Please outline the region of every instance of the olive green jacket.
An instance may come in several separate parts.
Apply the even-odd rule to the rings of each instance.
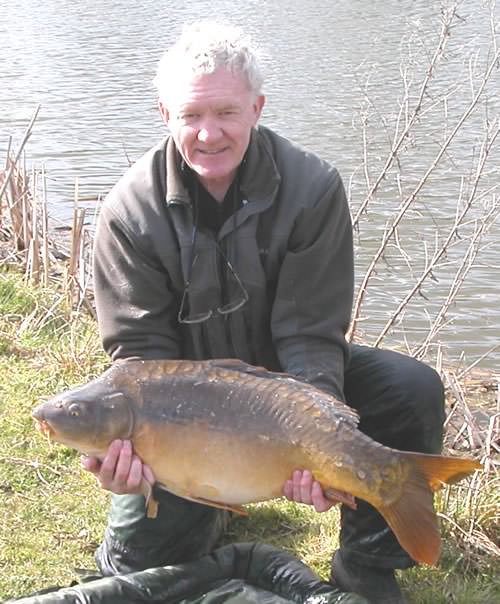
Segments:
[[[343,185],[337,170],[313,154],[302,149],[264,127],[253,130],[240,178],[242,205],[222,226],[217,235],[200,229],[193,252],[193,206],[179,169],[178,153],[171,137],[167,138],[148,152],[129,169],[107,196],[99,217],[94,250],[94,286],[99,325],[104,347],[113,359],[134,357],[199,359],[233,357],[274,370],[287,372],[307,380],[342,399],[344,366],[350,353],[344,337],[350,318],[353,290],[353,259],[351,222]],[[240,309],[224,316],[217,311],[229,297],[241,295],[225,261],[224,256],[230,261],[249,295],[249,301]],[[179,305],[191,269],[189,316],[213,310],[210,320],[194,324],[180,324],[178,320]]]

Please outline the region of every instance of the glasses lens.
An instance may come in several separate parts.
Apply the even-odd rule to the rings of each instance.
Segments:
[[[221,250],[219,249],[220,252],[225,261],[228,274],[228,279],[226,283],[227,286],[232,295],[230,301],[217,308],[218,312],[223,315],[229,314],[241,308],[248,300],[248,294],[236,272]],[[231,285],[229,282],[229,276],[231,276]]]
[[[213,313],[212,311],[207,311],[209,312],[191,315],[184,317],[179,313],[178,319],[179,323],[190,324],[200,323],[206,321],[211,317]]]
[[[232,313],[241,308],[247,301],[249,297],[243,297],[240,299],[229,303],[222,306],[217,309],[218,312],[223,315]]]
[[[213,312],[210,310],[206,312],[202,313],[196,313],[186,316],[186,311],[188,311],[189,302],[188,301],[188,295],[190,283],[188,282],[185,287],[182,298],[180,308],[178,314],[178,322],[188,324],[200,323],[208,320],[212,316]]]

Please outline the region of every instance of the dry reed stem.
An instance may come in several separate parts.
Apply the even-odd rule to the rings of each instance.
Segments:
[[[39,104],[36,108],[22,138],[19,148],[11,166],[7,171],[4,178],[2,185],[0,187],[0,202],[9,183],[12,175],[13,166],[17,165],[18,160],[32,132],[32,129],[38,115],[41,105]]]
[[[11,233],[4,228],[4,234],[16,248],[7,252],[3,247],[3,263],[11,261],[24,266],[25,280],[47,286],[55,273],[61,273],[61,263],[50,254],[50,249],[57,249],[55,242],[51,241],[47,205],[46,173],[43,166],[39,175],[33,167],[31,178],[27,179],[25,170],[9,156],[6,161],[9,167],[10,179],[10,186],[5,188],[5,197],[9,211],[9,222],[11,226]],[[90,298],[89,288],[90,278],[90,262],[86,261],[90,255],[91,239],[84,226],[86,211],[78,207],[78,182],[75,182],[75,201],[68,261],[63,264],[62,272],[64,276],[62,286],[68,300],[68,306],[84,307],[95,317]],[[0,173],[0,179],[5,176]]]
[[[43,270],[42,285],[46,288],[49,284],[49,266],[50,262],[49,255],[49,227],[48,222],[47,199],[47,193],[46,180],[45,167],[43,164],[41,176],[42,180],[42,195],[41,212],[42,234],[42,262]]]

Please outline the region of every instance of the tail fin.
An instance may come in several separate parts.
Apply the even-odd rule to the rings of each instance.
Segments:
[[[409,476],[403,487],[403,493],[398,500],[387,506],[378,507],[379,511],[383,516],[395,534],[400,544],[414,560],[432,565],[436,564],[440,556],[441,544],[437,515],[434,510],[432,491],[437,489],[445,483],[452,483],[457,482],[477,469],[481,468],[481,464],[473,460],[460,458],[454,458],[422,454],[401,452],[404,456],[412,462],[412,468]]]

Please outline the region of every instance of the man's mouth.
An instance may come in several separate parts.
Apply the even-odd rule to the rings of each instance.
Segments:
[[[223,149],[210,150],[206,150],[198,149],[199,153],[206,155],[210,155],[212,156],[220,154],[224,152],[227,148],[221,148]]]

